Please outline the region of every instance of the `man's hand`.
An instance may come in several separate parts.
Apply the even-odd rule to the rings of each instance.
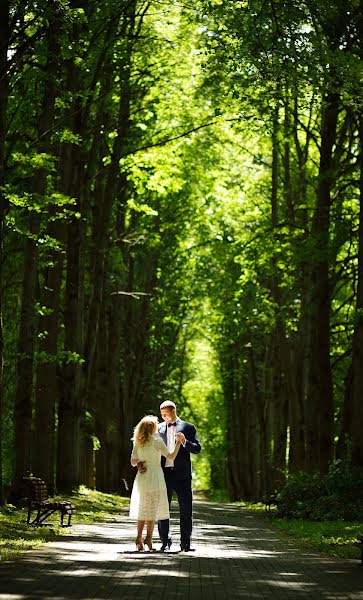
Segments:
[[[140,473],[145,473],[147,469],[145,465],[145,461],[138,461],[137,464],[137,468]]]
[[[185,435],[181,432],[177,432],[175,436],[176,440],[180,442],[183,446],[185,444],[186,438],[185,440]]]

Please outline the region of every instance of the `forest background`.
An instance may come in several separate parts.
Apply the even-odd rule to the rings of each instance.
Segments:
[[[124,491],[124,481],[131,482],[130,451],[133,426],[146,413],[157,413],[160,401],[175,400],[180,415],[196,424],[204,449],[195,462],[195,487],[207,491],[226,490],[230,499],[258,500],[282,487],[287,477],[300,473],[363,472],[363,241],[362,2],[357,0],[248,0],[163,0],[54,0],[26,1],[0,0],[0,439],[0,501],[19,495],[23,476],[32,473],[45,479],[53,490],[65,491],[83,484],[104,491]]]

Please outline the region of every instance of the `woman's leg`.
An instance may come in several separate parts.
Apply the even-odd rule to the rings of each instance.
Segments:
[[[145,523],[147,523],[147,535],[144,541],[144,543],[148,546],[150,551],[152,550],[152,539],[155,523],[156,522],[152,520],[149,520]]]
[[[155,523],[155,521],[154,520],[150,520],[148,521],[147,522],[147,537],[152,539]]]
[[[138,550],[143,550],[143,547],[142,536],[145,523],[145,520],[138,520],[137,523],[137,532],[136,545]]]
[[[142,537],[144,527],[145,523],[145,520],[138,520],[137,523],[137,537]]]

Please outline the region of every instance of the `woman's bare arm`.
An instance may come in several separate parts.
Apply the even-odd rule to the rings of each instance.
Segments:
[[[166,457],[167,459],[174,460],[176,457],[178,453],[181,443],[179,440],[176,443],[176,445],[173,452],[172,453],[168,453]]]

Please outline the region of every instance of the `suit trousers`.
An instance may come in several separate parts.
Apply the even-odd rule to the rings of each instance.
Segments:
[[[178,477],[177,470],[172,467],[165,467],[164,472],[169,504],[170,505],[173,493],[175,491],[178,499],[180,516],[180,525],[181,545],[190,545],[190,541],[192,530],[192,477],[182,478]],[[159,535],[162,543],[166,543],[169,538],[170,520],[160,520],[158,524]]]

